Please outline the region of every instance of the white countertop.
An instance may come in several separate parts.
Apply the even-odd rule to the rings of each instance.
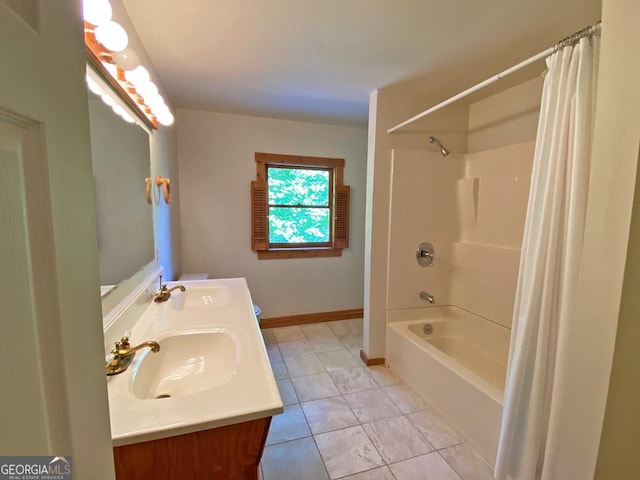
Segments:
[[[151,340],[157,340],[162,348],[162,339],[173,335],[213,331],[224,332],[232,338],[237,350],[232,372],[225,373],[232,378],[222,385],[192,394],[159,399],[142,399],[133,394],[133,385],[137,367],[145,355],[155,355],[146,349],[138,354],[125,372],[108,378],[108,386],[113,446],[118,446],[189,433],[276,415],[283,411],[283,406],[268,359],[264,343],[253,312],[252,302],[245,278],[228,279],[179,282],[187,288],[184,307],[178,311],[173,308],[173,300],[149,305],[132,329],[130,340],[132,346]]]

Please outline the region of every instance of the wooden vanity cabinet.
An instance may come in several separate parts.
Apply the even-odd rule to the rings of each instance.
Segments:
[[[114,447],[116,480],[258,480],[258,469],[272,417],[264,418],[202,431],[122,446]]]

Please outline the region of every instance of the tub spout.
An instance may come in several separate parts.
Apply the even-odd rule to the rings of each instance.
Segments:
[[[434,303],[434,296],[424,291],[420,292],[420,298],[427,301],[432,304]]]

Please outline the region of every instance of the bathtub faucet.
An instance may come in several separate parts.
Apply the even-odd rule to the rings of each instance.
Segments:
[[[434,296],[424,291],[421,291],[420,294],[420,298],[427,301],[432,304],[434,303]]]

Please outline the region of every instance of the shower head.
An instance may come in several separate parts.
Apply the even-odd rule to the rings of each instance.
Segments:
[[[444,147],[440,141],[435,137],[431,135],[428,139],[429,143],[434,144],[436,144],[440,149],[442,156],[445,157],[449,155],[450,151]]]

